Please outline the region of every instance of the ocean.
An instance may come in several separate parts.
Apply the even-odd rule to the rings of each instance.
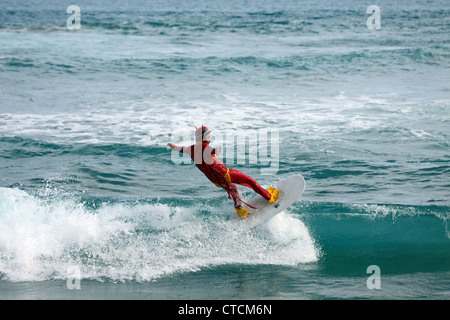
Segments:
[[[295,300],[361,299],[450,300],[450,9],[447,2],[435,0],[365,1],[184,0],[122,1],[31,1],[1,0],[0,5],[0,299]],[[305,194],[289,208],[255,229],[228,219],[235,210],[225,191],[214,186],[191,162],[173,153],[166,144],[191,145],[194,127],[204,125],[212,129],[212,147],[222,147],[227,166],[244,172],[266,187],[290,175],[301,174],[306,180]],[[255,193],[241,185],[240,190],[246,200]]]

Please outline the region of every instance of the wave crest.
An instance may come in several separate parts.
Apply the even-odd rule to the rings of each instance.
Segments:
[[[304,224],[293,216],[282,214],[259,229],[250,231],[242,225],[236,225],[226,220],[222,209],[216,207],[180,206],[155,202],[121,203],[103,202],[87,206],[84,202],[68,198],[49,197],[39,198],[18,189],[0,188],[0,273],[3,279],[10,281],[36,281],[68,278],[72,266],[79,266],[81,277],[87,279],[119,281],[150,281],[178,272],[189,272],[224,264],[263,264],[292,265],[318,261],[318,251]]]

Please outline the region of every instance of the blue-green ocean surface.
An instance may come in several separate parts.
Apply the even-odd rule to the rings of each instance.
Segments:
[[[95,1],[23,1],[3,0],[0,4],[0,299],[450,299],[450,11],[446,1],[273,1]],[[254,230],[228,220],[234,208],[225,191],[212,185],[193,164],[179,164],[166,143],[192,144],[194,126],[205,124],[213,131],[212,145],[234,155],[226,165],[243,171],[265,186],[295,173],[305,176],[307,190],[293,206]],[[271,160],[275,170],[266,175],[261,169],[268,166],[258,148],[258,162],[251,162],[252,147],[241,149],[245,162],[225,144],[229,135],[249,141],[265,130],[271,131]],[[74,3],[80,7],[81,29],[68,30],[66,8]],[[380,6],[381,29],[367,29],[368,5]],[[370,265],[379,267],[380,288],[371,289]],[[82,288],[69,290],[67,283],[75,274]],[[250,188],[239,187],[246,199],[254,195]]]

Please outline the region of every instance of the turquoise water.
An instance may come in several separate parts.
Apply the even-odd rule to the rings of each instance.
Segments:
[[[67,7],[74,3],[55,1],[3,1],[0,5],[0,293],[1,299],[209,299],[450,299],[450,249],[449,202],[450,62],[449,10],[443,1],[408,1],[365,3],[322,1],[292,2],[265,1],[245,2],[177,1],[76,3],[81,9],[81,30],[66,30]],[[176,164],[166,143],[190,144],[194,127],[203,124],[213,130],[213,146],[226,146],[226,135],[246,136],[265,129],[279,134],[274,143],[280,152],[272,175],[263,174],[264,161],[250,162],[250,148],[244,150],[245,162],[233,161],[228,165],[249,174],[264,186],[296,172],[306,179],[306,192],[292,207],[254,230],[226,220],[233,207],[225,192],[212,185],[192,164]],[[381,30],[368,30],[366,8],[373,3],[381,8]],[[381,289],[368,289],[371,265],[379,266]],[[67,288],[73,266],[79,271],[81,290]],[[245,198],[253,195],[249,189],[240,188]]]

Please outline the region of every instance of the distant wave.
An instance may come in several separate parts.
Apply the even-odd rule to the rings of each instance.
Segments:
[[[255,71],[289,79],[308,79],[312,78],[316,80],[321,76],[339,75],[366,74],[367,76],[379,74],[385,76],[398,70],[418,68],[422,65],[436,66],[447,63],[448,57],[432,49],[420,48],[400,49],[390,48],[375,50],[360,49],[356,48],[348,52],[329,54],[331,53],[313,54],[306,53],[279,57],[241,56],[222,57],[218,56],[210,56],[195,58],[119,58],[111,61],[98,58],[77,57],[56,62],[51,58],[33,58],[14,56],[6,56],[0,57],[0,68],[10,71],[18,71],[24,69],[36,69],[41,73],[58,74],[62,73],[73,74],[97,74],[112,72],[126,72],[138,78],[149,79],[156,76],[168,77],[172,74],[188,74],[195,73],[202,77],[213,78],[218,76],[237,75],[251,76]],[[390,63],[389,68],[385,67],[386,63]]]

